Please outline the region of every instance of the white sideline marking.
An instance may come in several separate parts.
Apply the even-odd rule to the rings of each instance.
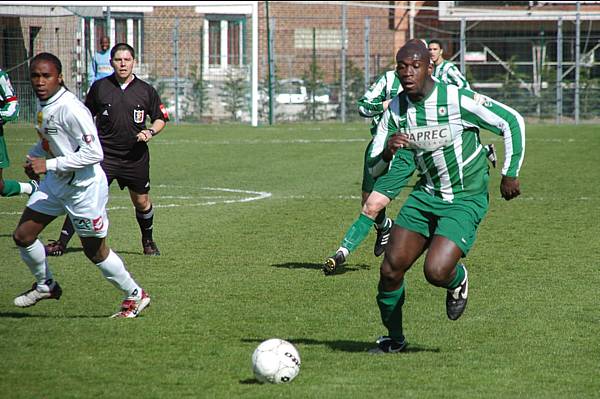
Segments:
[[[177,204],[174,203],[166,204],[153,203],[153,207],[160,208],[190,207],[197,206],[203,206],[221,204],[244,203],[268,198],[272,196],[272,192],[267,192],[246,190],[225,188],[201,187],[201,190],[247,194],[251,194],[249,196],[233,199],[224,199],[232,197],[218,196],[211,197],[201,196],[151,196],[151,198],[182,199],[199,199],[197,198],[211,199],[211,201],[193,203]],[[132,206],[130,203],[128,206],[111,206],[107,207],[107,211],[118,210],[131,210]],[[0,212],[0,215],[19,215],[23,212],[22,211]],[[154,187],[173,188],[180,188],[185,186],[158,185]],[[111,197],[109,195],[109,203]]]
[[[268,192],[260,192],[244,190],[209,188],[203,188],[203,189],[216,191],[220,190],[225,191],[251,194],[255,194],[258,196],[221,201],[210,201],[191,204],[152,204],[158,208],[171,208],[178,207],[215,205],[220,203],[227,204],[239,202],[240,203],[253,201],[273,197],[272,193]],[[275,196],[274,199],[293,200],[299,199],[320,200],[336,199],[347,200],[357,200],[362,198],[360,196],[352,195],[341,195],[334,197],[329,197],[309,195],[292,195],[288,196]],[[598,199],[591,197],[582,197],[571,199],[565,198],[531,197],[519,196],[512,201],[529,201],[548,202],[557,200],[560,201],[592,201]],[[221,199],[230,197],[217,196],[213,197],[195,196],[185,196],[177,197],[173,196],[167,198],[178,199],[195,199],[199,198],[212,199]],[[108,207],[107,210],[131,210],[131,206],[116,206],[114,207]],[[0,215],[19,215],[23,212],[22,211],[0,212]],[[129,197],[123,196],[115,198],[124,199]],[[175,186],[161,186],[158,187],[177,187]],[[159,195],[151,198],[161,198]],[[496,199],[500,200],[502,198],[498,196]]]
[[[301,144],[324,143],[342,143],[367,142],[371,139],[367,137],[363,138],[336,139],[332,138],[330,139],[325,138],[321,139],[304,139],[300,138],[290,139],[273,139],[267,140],[259,139],[225,140],[175,139],[160,139],[152,144],[155,145],[166,145],[189,144],[216,145],[247,144],[245,145],[266,144]],[[567,138],[545,138],[527,137],[527,142],[545,142],[560,143],[565,142],[572,143],[580,141],[580,139],[571,137]],[[16,145],[24,145],[31,146],[35,142],[27,141],[21,138],[10,139]],[[485,137],[484,142],[502,142],[503,138],[495,136]]]
[[[289,196],[275,196],[274,199],[285,199],[283,200],[289,199],[293,200],[298,199],[303,199],[316,200],[314,199],[325,200],[337,199],[346,200],[352,200],[361,199],[361,196],[351,195],[339,195],[335,197],[331,197],[317,196],[312,195],[308,196],[304,195],[291,195]]]
[[[268,144],[302,144],[325,143],[343,143],[364,142],[368,142],[370,139],[366,137],[365,138],[345,139],[304,139],[300,138],[290,139],[274,139],[266,140],[258,139],[224,140],[176,139],[165,139],[153,142],[153,145],[170,145],[189,144],[212,145],[245,145]],[[30,146],[35,143],[30,142],[26,142],[22,139],[10,139],[16,145],[25,145]]]
[[[211,141],[184,139],[179,139],[163,140],[155,142],[154,144],[171,145],[189,144],[212,145],[245,145],[268,144],[302,144],[325,143],[344,143],[367,142],[371,139],[366,138],[348,139],[319,139],[315,140],[311,139],[302,139],[298,138],[286,140],[281,139],[263,140],[259,139],[249,140],[217,140]]]

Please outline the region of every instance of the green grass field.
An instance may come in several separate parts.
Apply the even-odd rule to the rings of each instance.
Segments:
[[[117,310],[122,297],[84,256],[78,241],[64,257],[49,259],[53,270],[64,291],[61,301],[44,301],[32,308],[18,309],[12,303],[14,296],[28,288],[33,280],[10,237],[27,198],[0,198],[0,398],[257,398],[280,397],[309,398],[597,398],[600,394],[600,316],[598,302],[600,245],[598,171],[599,126],[528,126],[527,154],[521,175],[522,197],[506,203],[499,195],[499,170],[492,170],[490,209],[466,262],[470,278],[469,306],[460,320],[451,322],[445,316],[445,291],[425,282],[420,261],[408,272],[404,324],[410,349],[399,355],[373,356],[366,353],[383,330],[375,300],[380,260],[371,254],[375,233],[355,252],[341,272],[326,278],[320,270],[322,261],[336,249],[344,233],[358,214],[363,150],[369,137],[367,124],[282,125],[256,128],[232,125],[169,127],[151,143],[155,236],[163,255],[155,258],[141,256],[140,235],[127,193],[111,187],[109,244],[123,257],[133,275],[152,296],[152,305],[136,320],[117,320],[106,318]],[[249,357],[259,342],[274,336],[294,342],[302,357],[301,373],[290,385],[260,385],[253,378]],[[35,135],[32,127],[8,126],[5,133],[13,163],[4,176],[22,178],[21,160]],[[57,236],[62,219],[51,224],[41,237],[44,242]],[[389,213],[395,216],[409,189],[391,205]],[[501,139],[484,131],[483,138],[502,149]]]

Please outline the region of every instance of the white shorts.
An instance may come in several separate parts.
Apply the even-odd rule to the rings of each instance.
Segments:
[[[37,212],[52,216],[59,216],[66,213],[72,222],[75,230],[80,237],[91,237],[104,238],[107,234],[109,223],[106,210],[106,206],[108,199],[108,187],[105,175],[101,173],[96,174],[94,181],[86,187],[78,187],[67,184],[68,180],[58,177],[52,173],[48,173],[40,183],[39,190],[32,194],[27,203],[27,207]]]

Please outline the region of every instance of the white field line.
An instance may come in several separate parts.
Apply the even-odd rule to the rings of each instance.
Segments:
[[[173,145],[188,144],[211,145],[246,145],[269,144],[303,144],[326,143],[343,143],[368,142],[370,139],[366,137],[365,138],[347,139],[304,139],[300,138],[290,139],[270,139],[272,140],[254,139],[228,140],[212,140],[190,139],[164,139],[154,142],[153,145]],[[34,144],[33,142],[25,142],[21,137],[10,141],[15,145],[25,145],[30,146]]]
[[[276,139],[268,140],[258,139],[236,140],[212,140],[190,139],[160,139],[154,142],[153,145],[184,145],[188,144],[211,145],[247,145],[270,144],[304,144],[327,143],[344,143],[367,142],[371,139],[367,137],[363,138],[349,139],[306,139],[298,138],[285,140],[283,139]],[[571,143],[581,141],[575,138],[552,138],[548,139],[527,137],[526,141],[528,142]],[[10,139],[12,143],[19,146],[24,145],[30,146],[34,144],[29,141],[26,142],[21,138]],[[484,142],[492,141],[495,142],[503,142],[501,137],[492,136],[484,138]]]
[[[256,196],[227,200],[192,203],[178,204],[173,203],[169,204],[160,204],[154,203],[153,206],[159,208],[191,207],[198,206],[208,206],[220,204],[225,204],[249,202],[269,198],[276,200],[349,200],[354,201],[362,199],[356,195],[341,195],[334,197],[328,197],[309,195],[274,196],[269,192],[259,192],[243,190],[229,189],[203,188],[209,190],[221,190],[230,192],[256,194]],[[530,201],[541,202],[564,201],[594,201],[598,199],[594,197],[582,197],[570,199],[566,198],[534,197],[530,197],[520,196],[512,201]],[[173,199],[196,199],[200,198],[207,199],[222,199],[231,197],[217,196],[213,197],[197,196],[184,196],[180,197],[172,196],[166,198]],[[108,207],[107,210],[131,210],[131,205],[126,206],[120,206]],[[17,211],[10,211],[0,212],[0,215],[5,215],[12,216],[21,214],[22,210]],[[124,200],[129,197],[123,196],[121,197],[111,197]],[[159,196],[154,196],[150,198],[162,198]],[[499,195],[496,200],[502,199]]]
[[[241,198],[225,199],[232,197],[218,196],[213,197],[197,196],[166,196],[165,199],[211,199],[211,201],[179,204],[175,203],[161,203],[153,202],[153,207],[160,208],[190,207],[223,204],[242,203],[265,199],[271,197],[273,193],[267,192],[246,190],[225,188],[202,187],[199,189],[209,191],[235,193],[249,195]],[[128,206],[111,206],[107,207],[107,211],[120,210],[131,210],[132,206],[130,203]],[[6,212],[0,212],[0,215],[20,215],[22,210],[18,211]],[[164,187],[168,188],[183,187],[183,186],[158,185],[157,187]],[[161,196],[151,196],[151,198],[161,198]]]
[[[201,187],[200,190],[245,194],[250,194],[251,196],[234,199],[225,200],[220,196],[220,201],[207,201],[203,202],[179,204],[173,203],[168,204],[160,203],[153,203],[153,207],[160,208],[188,207],[199,206],[203,206],[221,204],[244,203],[263,199],[271,197],[273,193],[267,192],[255,191],[236,189],[223,188]],[[107,210],[118,210],[125,209],[130,210],[131,206],[123,207],[125,206],[116,206],[114,207],[108,207]],[[157,187],[171,187],[166,185],[160,185]]]

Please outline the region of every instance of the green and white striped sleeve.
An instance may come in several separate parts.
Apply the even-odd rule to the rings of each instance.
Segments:
[[[443,80],[446,84],[451,84],[456,86],[459,88],[465,88],[470,89],[469,84],[464,76],[456,66],[452,63],[448,62],[444,69],[443,74],[444,77]]]
[[[384,112],[383,103],[386,99],[387,75],[385,72],[370,87],[361,98],[357,102],[359,114],[364,117],[373,117],[381,114]]]
[[[383,113],[382,117],[377,126],[376,134],[373,138],[371,145],[368,152],[367,161],[367,166],[371,175],[377,177],[385,173],[389,167],[389,161],[383,160],[383,155],[387,142],[388,137],[399,132],[399,127],[395,115],[399,109],[399,96],[395,96],[387,110]]]
[[[510,177],[517,177],[521,168],[524,159],[525,149],[525,125],[523,117],[515,110],[508,106],[492,99],[469,90],[461,89],[459,92],[462,118],[465,123],[483,128],[495,134],[502,136],[504,141],[505,157],[501,173],[505,176]]]
[[[19,104],[13,88],[7,75],[5,71],[0,70],[0,118],[3,122],[15,120],[17,119],[19,111]]]

